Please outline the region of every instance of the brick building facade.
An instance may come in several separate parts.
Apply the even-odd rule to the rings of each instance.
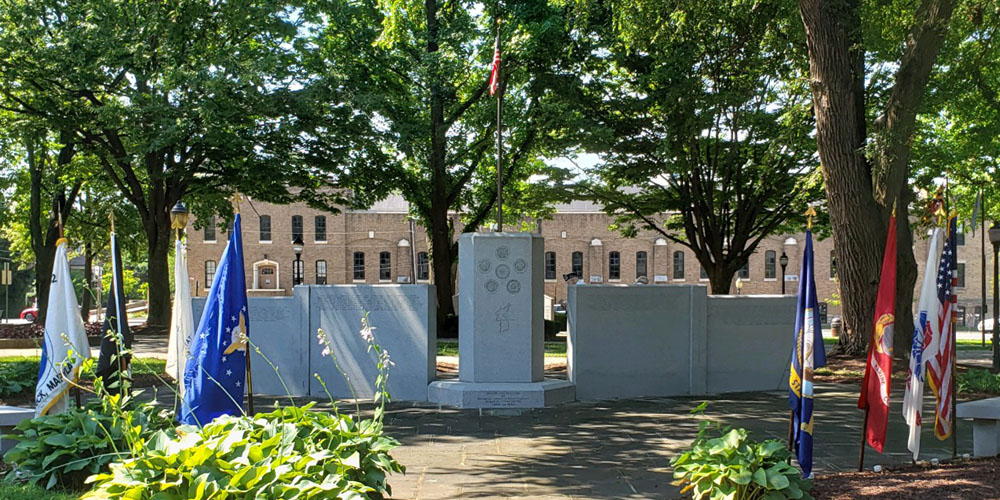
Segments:
[[[422,226],[414,226],[412,239],[407,204],[395,196],[366,210],[347,210],[335,215],[300,204],[278,205],[248,200],[242,204],[243,243],[248,293],[256,296],[291,295],[296,257],[291,243],[295,236],[301,236],[304,246],[301,256],[302,280],[304,284],[397,283],[432,283],[433,274],[429,261],[429,242]],[[576,202],[556,207],[554,215],[536,224],[545,241],[545,293],[560,302],[567,296],[563,276],[574,272],[590,283],[634,283],[641,275],[651,284],[709,284],[692,251],[649,230],[629,239],[608,227],[612,219],[589,202]],[[739,275],[742,294],[780,294],[782,282],[781,254],[787,254],[786,293],[795,294],[803,247],[803,234],[772,236],[763,241]],[[188,262],[194,296],[205,296],[228,236],[228,228],[214,222],[187,228]],[[979,311],[982,269],[979,255],[982,231],[964,236],[959,240],[959,321],[971,325]],[[814,241],[817,290],[821,303],[834,299],[838,291],[832,237]],[[921,280],[929,239],[918,236],[915,246]],[[829,303],[827,317],[839,314],[839,307]],[[457,232],[462,227],[458,215],[453,216]],[[992,255],[987,255],[987,270],[992,268]],[[735,278],[730,293],[736,292]]]

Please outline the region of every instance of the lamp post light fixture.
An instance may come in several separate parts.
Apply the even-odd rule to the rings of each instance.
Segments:
[[[787,255],[784,250],[779,258],[779,263],[781,267],[782,271],[781,293],[783,296],[786,292],[786,270],[789,259]]]
[[[736,283],[737,295],[741,295],[741,291],[743,286],[743,282],[742,278],[737,278]]]
[[[992,370],[996,373],[1000,372],[1000,318],[998,318],[998,308],[1000,308],[1000,290],[998,290],[998,278],[1000,278],[1000,263],[998,263],[998,254],[1000,254],[1000,227],[995,220],[988,232],[990,241],[993,247],[993,260],[994,264],[993,281],[993,321],[992,344]]]
[[[293,287],[302,284],[302,266],[301,255],[304,248],[304,244],[300,236],[296,236],[292,243],[293,249],[295,253],[296,257],[294,264],[293,275]]]
[[[170,212],[171,224],[171,228],[177,230],[177,239],[181,239],[181,235],[187,225],[189,217],[189,211],[181,201],[178,201],[173,207]]]

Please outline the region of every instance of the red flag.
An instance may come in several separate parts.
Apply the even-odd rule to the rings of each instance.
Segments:
[[[489,86],[490,95],[493,96],[496,92],[498,88],[498,82],[500,74],[500,67],[501,59],[500,46],[499,27],[495,43],[495,50]]]
[[[881,454],[884,446],[888,420],[893,344],[894,311],[895,303],[897,242],[896,237],[895,211],[890,219],[887,239],[882,266],[875,312],[874,330],[870,345],[858,407],[869,411],[865,433],[868,444]]]

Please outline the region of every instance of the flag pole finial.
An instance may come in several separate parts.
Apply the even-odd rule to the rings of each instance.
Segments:
[[[115,220],[113,210],[109,210],[108,218],[110,223],[111,233],[115,233]]]
[[[813,206],[809,206],[804,214],[807,216],[807,229],[811,230],[813,225],[813,219],[817,214]]]
[[[240,195],[238,191],[234,191],[232,198],[230,199],[232,206],[234,210],[234,214],[240,214]]]

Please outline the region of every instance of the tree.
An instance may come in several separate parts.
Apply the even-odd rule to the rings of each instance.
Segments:
[[[305,13],[310,23],[320,26],[309,39],[310,69],[322,77],[310,87],[312,92],[325,98],[327,133],[351,142],[341,144],[353,151],[351,170],[340,179],[343,186],[353,188],[354,203],[364,206],[396,190],[411,204],[413,214],[428,230],[432,248],[432,261],[440,317],[443,321],[450,312],[454,290],[452,266],[457,256],[455,231],[474,231],[495,219],[496,193],[495,135],[496,101],[489,96],[488,85],[497,17],[502,17],[503,65],[499,91],[504,97],[505,150],[503,168],[507,198],[525,207],[543,202],[538,197],[509,187],[530,188],[524,183],[534,174],[558,175],[538,160],[547,153],[557,154],[572,140],[575,111],[556,96],[571,92],[579,85],[579,74],[568,56],[572,48],[589,42],[571,37],[561,10],[540,2],[509,2],[496,11],[496,5],[469,1],[384,0],[377,2],[328,1]],[[523,212],[504,212],[504,224],[517,223]],[[320,142],[331,143],[325,134],[317,137]]]
[[[796,56],[802,54],[800,25],[796,25],[793,2],[728,3],[675,0],[659,2],[612,2],[612,13],[586,4],[588,28],[605,42],[608,67],[597,71],[587,85],[588,101],[584,113],[595,120],[587,150],[600,154],[604,162],[594,169],[595,182],[583,183],[578,192],[603,204],[608,213],[617,215],[625,234],[635,234],[637,227],[646,228],[692,250],[708,276],[714,294],[730,293],[733,277],[767,236],[805,222],[800,215],[823,195],[815,163],[815,145],[810,136],[812,122],[804,76],[806,69]]]
[[[908,207],[914,196],[909,184],[910,153],[920,101],[945,38],[954,7],[952,0],[921,0],[915,11],[900,14],[901,6],[896,3],[870,7],[857,0],[799,0],[800,13],[806,31],[816,128],[816,137],[826,189],[833,235],[838,255],[838,273],[841,283],[845,331],[837,346],[846,353],[864,355],[872,331],[878,281],[889,216],[895,206],[897,211],[898,239],[895,346],[907,346],[913,329],[912,304],[916,272]],[[866,48],[886,60],[890,53],[897,59],[890,84],[882,92],[871,97],[866,90]],[[886,49],[875,44],[862,19],[868,14],[870,23],[884,27],[878,34],[899,35],[896,31],[885,27],[902,18],[910,30],[905,39],[890,40],[887,45],[903,49]],[[897,355],[907,350],[897,348]]]
[[[0,11],[0,45],[8,49],[0,64],[0,109],[38,121],[68,135],[62,142],[97,158],[104,175],[137,210],[148,246],[150,297],[148,323],[166,326],[170,315],[168,254],[171,246],[169,211],[175,203],[186,196],[216,207],[235,189],[270,201],[285,202],[297,197],[317,202],[316,193],[332,179],[317,177],[315,169],[342,160],[344,152],[313,153],[301,139],[309,135],[311,96],[304,95],[294,46],[301,22],[292,18],[288,4],[280,0],[153,2],[124,3],[111,0],[8,1]]]

